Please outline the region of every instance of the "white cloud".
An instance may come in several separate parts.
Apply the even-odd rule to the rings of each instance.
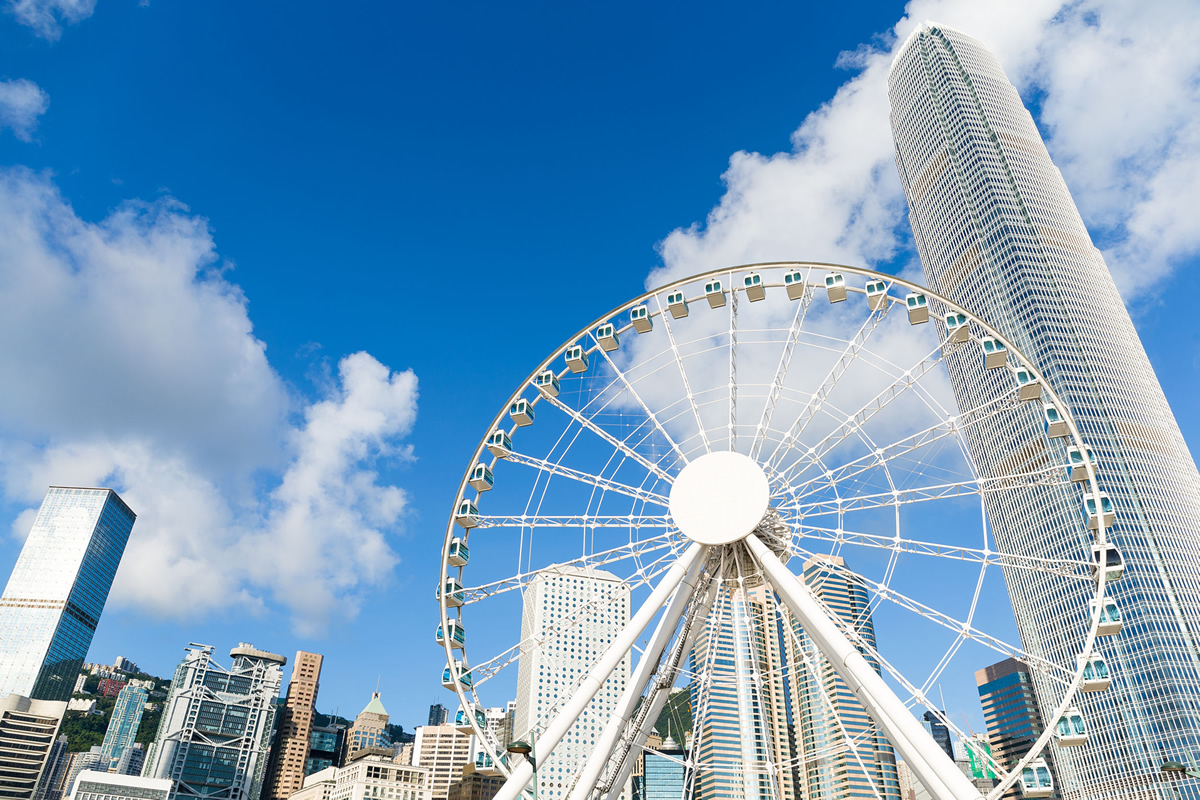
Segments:
[[[96,0],[9,0],[9,10],[20,23],[33,28],[38,35],[51,41],[56,40],[61,36],[61,25],[76,23],[91,16],[94,10]]]
[[[47,111],[49,104],[49,95],[33,82],[27,79],[0,80],[0,129],[9,128],[18,139],[27,142],[31,142],[40,117]]]
[[[1022,94],[1038,96],[1049,149],[1064,174],[1087,223],[1097,234],[1115,278],[1128,300],[1150,290],[1180,260],[1200,251],[1200,221],[1192,211],[1200,202],[1200,53],[1193,45],[1200,32],[1200,8],[1189,2],[1168,2],[1134,6],[1115,0],[1088,0],[1066,3],[1048,0],[990,4],[959,0],[912,0],[881,48],[863,47],[843,58],[861,70],[841,87],[831,101],[807,117],[793,135],[793,151],[769,156],[740,152],[733,155],[724,178],[728,190],[702,226],[673,231],[661,244],[664,267],[649,276],[650,285],[715,267],[765,260],[809,259],[868,265],[888,260],[907,240],[907,212],[893,162],[885,78],[896,49],[916,25],[929,18],[978,37],[995,53]]]
[[[380,483],[372,465],[380,458],[408,458],[400,439],[410,431],[416,412],[416,377],[410,372],[393,373],[366,353],[351,354],[339,363],[337,378],[317,402],[294,401],[266,359],[264,344],[254,337],[243,293],[224,276],[206,223],[173,200],[125,204],[97,225],[79,219],[47,178],[21,169],[0,171],[0,338],[15,345],[0,349],[0,368],[9,389],[0,394],[0,462],[8,500],[36,504],[48,484],[111,485],[139,515],[111,600],[166,616],[183,616],[229,605],[263,611],[282,605],[304,631],[318,629],[339,614],[353,614],[361,591],[386,579],[397,559],[387,540],[406,506],[402,490]],[[27,512],[14,523],[14,532],[24,536],[30,520]]]

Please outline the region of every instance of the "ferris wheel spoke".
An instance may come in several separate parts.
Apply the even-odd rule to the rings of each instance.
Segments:
[[[625,442],[618,439],[610,433],[599,426],[590,418],[569,407],[556,397],[542,396],[545,400],[566,414],[582,427],[590,431],[604,441],[641,465],[650,472],[669,484],[673,482],[672,478],[656,464],[652,463]]]
[[[662,306],[660,295],[656,293],[654,297],[659,310],[659,316],[663,323],[674,358],[678,368],[685,392],[692,410],[701,440],[706,452],[712,452],[712,447],[699,411],[694,393],[691,387],[675,337],[666,311]]]
[[[729,396],[728,431],[729,451],[736,452],[737,438],[737,397],[738,393],[737,360],[737,323],[738,291],[733,285],[733,273],[728,276],[730,287],[729,344]]]
[[[627,529],[656,528],[673,528],[674,524],[669,515],[642,515],[638,514],[620,515],[482,515],[475,516],[476,527],[481,529],[492,528],[604,528]]]
[[[510,451],[505,458],[506,461],[531,467],[546,473],[566,478],[593,486],[603,490],[625,495],[640,501],[656,504],[664,508],[668,506],[668,498],[660,494],[641,488],[632,486],[597,475],[575,469],[516,451]]]
[[[815,288],[808,285],[806,276],[802,299],[795,312],[781,356],[775,372],[764,408],[756,429],[749,456],[757,460],[761,452],[777,404],[782,394],[792,358],[811,303],[815,293]],[[811,266],[807,272],[811,273]]]
[[[809,401],[801,411],[767,462],[768,471],[774,472],[778,470],[781,460],[799,440],[807,426],[821,409],[834,388],[862,351],[871,335],[883,320],[891,306],[888,303],[880,312],[872,311],[866,320],[811,396]]]

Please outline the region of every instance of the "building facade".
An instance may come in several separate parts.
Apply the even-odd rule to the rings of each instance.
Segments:
[[[450,784],[447,800],[491,800],[505,783],[505,777],[494,770],[484,771],[479,770],[475,764],[468,764],[463,767],[461,777]]]
[[[955,753],[950,732],[948,728],[933,711],[925,711],[922,717],[922,725],[925,729],[951,759],[955,759]],[[942,717],[944,718],[944,711]]]
[[[359,751],[368,748],[383,748],[390,747],[390,741],[387,735],[389,716],[380,699],[380,693],[376,690],[367,706],[357,716],[347,733],[347,761]]]
[[[100,751],[114,769],[124,751],[134,743],[139,729],[148,695],[145,689],[127,686],[119,692]]]
[[[428,770],[415,766],[398,764],[373,749],[361,751],[342,768],[328,767],[305,778],[302,789],[292,795],[292,800],[430,800],[431,794]]]
[[[310,733],[308,755],[305,770],[305,775],[310,775],[332,766],[341,767],[344,762],[344,750],[346,739],[346,726],[339,724],[333,724],[325,726],[314,726]]]
[[[50,762],[61,722],[66,710],[66,702],[36,700],[13,694],[0,698],[0,800],[32,800],[47,768],[53,766]]]
[[[51,747],[46,763],[34,794],[34,800],[62,800],[64,783],[69,762],[68,741],[67,736],[59,736]]]
[[[441,704],[432,704],[429,708],[428,720],[427,724],[432,726],[444,724],[449,721],[447,708]]]
[[[308,764],[316,700],[323,657],[319,654],[297,651],[284,705],[280,714],[267,786],[263,796],[269,800],[285,800],[293,793],[301,789]]]
[[[168,780],[85,770],[79,774],[68,800],[168,800],[171,794],[172,782]]]
[[[613,574],[602,570],[553,566],[545,569],[524,589],[521,640],[524,644],[538,640],[539,646],[522,646],[518,668],[518,692],[514,717],[513,739],[534,740],[611,641],[627,626],[630,618],[630,588]],[[629,657],[624,658],[550,756],[539,765],[539,795],[548,800],[558,800],[568,795],[571,778],[581,769],[592,750],[593,737],[606,725],[629,678]]]
[[[642,754],[640,800],[683,800],[686,796],[686,789],[688,782],[688,771],[686,766],[687,754],[669,735],[659,748],[644,750]]]
[[[259,800],[263,789],[275,719],[285,657],[242,644],[231,650],[232,666],[227,670],[214,662],[212,646],[190,645],[182,662],[177,666],[155,741],[147,754],[145,776],[172,780],[171,800],[202,797],[206,800]]]
[[[0,655],[0,694],[15,694],[41,700],[68,701],[95,631],[136,517],[116,493],[108,490],[50,486],[0,600],[0,641],[6,643]]]
[[[450,785],[460,779],[464,767],[472,762],[472,741],[474,737],[461,733],[450,723],[433,726],[420,726],[416,729],[412,757],[412,764],[428,770],[432,800],[447,800]]]
[[[1123,632],[1101,644],[1114,676],[1110,689],[1078,699],[1089,724],[1088,744],[1060,752],[1057,761],[1065,797],[1176,797],[1200,798],[1200,782],[1161,783],[1159,767],[1164,760],[1187,762],[1200,746],[1200,475],[1102,256],[1095,247],[1031,117],[997,60],[979,41],[948,27],[927,23],[916,30],[901,49],[888,77],[896,160],[907,197],[915,240],[929,286],[987,319],[1033,359],[1070,410],[1097,459],[1099,487],[1110,495],[1117,519],[1109,535],[1125,558],[1124,578],[1110,588],[1123,617]],[[987,510],[1000,550],[1049,559],[1074,557],[1091,543],[1077,486],[1046,486],[1018,505],[1002,492],[987,495]],[[1023,646],[1030,654],[1073,670],[1082,641],[1089,586],[1030,571],[1008,570],[1006,577]],[[1063,444],[1045,444],[1040,409],[1029,409],[1029,425],[982,423],[967,430],[968,447],[981,475],[1013,474],[1067,462]],[[973,408],[989,381],[1012,380],[1011,375],[984,374],[982,358],[950,359],[951,381],[961,408]],[[1039,696],[1048,704],[1054,694],[1049,679],[1034,671]]]
[[[1024,757],[1045,728],[1038,704],[1031,670],[1021,662],[1011,658],[977,671],[975,675],[984,715],[991,755],[999,765],[1010,767]],[[1009,800],[1015,800],[1022,795],[1018,786],[1012,786],[1003,796]],[[1054,771],[1053,754],[1049,754],[1048,762],[1053,775]]]

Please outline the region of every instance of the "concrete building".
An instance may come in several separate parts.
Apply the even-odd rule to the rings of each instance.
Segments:
[[[59,736],[55,741],[50,750],[46,765],[39,780],[35,791],[34,800],[62,800],[63,792],[63,784],[66,778],[69,761],[68,746],[69,742],[67,736]]]
[[[472,737],[458,732],[451,723],[434,726],[420,726],[416,729],[413,749],[412,764],[427,769],[429,773],[432,800],[447,800],[450,785],[461,778],[464,766],[472,762]]]
[[[372,748],[361,751],[342,768],[331,767],[307,777],[300,792],[291,796],[297,800],[431,800],[432,795],[428,770],[415,766],[398,764]]]
[[[169,800],[173,783],[169,780],[86,770],[79,774],[68,800]]]
[[[143,744],[136,742],[124,749],[121,755],[116,761],[114,766],[110,767],[109,771],[117,774],[128,775],[141,775],[145,765],[146,752]]]
[[[444,724],[449,721],[448,709],[440,703],[430,705],[427,724],[432,726]]]
[[[94,746],[85,752],[69,753],[66,774],[62,789],[62,798],[68,798],[73,788],[76,780],[83,771],[90,770],[101,772],[105,771],[100,746]]]
[[[66,702],[36,700],[14,694],[0,698],[0,798],[7,800],[32,800],[47,768],[53,766],[50,761],[61,722],[66,710]]]
[[[148,694],[143,688],[127,686],[120,691],[113,709],[101,748],[102,755],[110,761],[111,765],[110,769],[115,769],[116,765],[125,750],[133,744],[138,732]]]
[[[479,771],[474,763],[468,763],[463,767],[461,777],[449,786],[447,800],[491,800],[505,783],[505,778],[494,771]]]
[[[215,663],[211,645],[191,645],[177,667],[155,740],[147,755],[146,776],[174,781],[170,800],[201,798],[205,800],[259,800],[264,784],[285,657],[243,643],[230,651],[232,665],[228,670]]]
[[[1010,658],[977,671],[975,677],[983,709],[991,755],[998,763],[1007,768],[1015,764],[1028,753],[1033,744],[1045,729],[1038,706],[1031,670],[1021,662]],[[1013,786],[1003,794],[1007,800],[1016,800],[1022,796],[1019,787]],[[1045,753],[1052,773],[1055,774],[1053,753]]]
[[[1088,728],[1088,744],[1057,751],[1057,776],[1067,798],[1200,798],[1200,780],[1163,784],[1159,766],[1166,760],[1187,763],[1200,749],[1200,493],[1200,475],[1102,255],[1097,250],[1033,120],[996,58],[981,42],[953,28],[925,22],[903,44],[888,76],[896,159],[927,284],[1001,329],[1039,368],[1070,411],[1097,460],[1098,484],[1111,501],[1115,522],[1108,534],[1124,558],[1124,576],[1110,588],[1124,622],[1119,636],[1103,641],[1104,656],[1114,668],[1109,689],[1077,697]],[[1077,560],[1092,542],[1079,487],[1047,484],[1029,492],[986,494],[986,510],[999,550],[1032,558]],[[1005,575],[1022,643],[1031,656],[1073,671],[1083,638],[1092,586],[1044,572],[1008,569]],[[1044,437],[1041,408],[1029,408],[1024,418],[1010,414],[974,423],[965,433],[972,460],[984,479],[1067,463],[1066,445]],[[1005,370],[985,371],[982,357],[947,360],[958,407],[967,409],[1014,380]],[[1032,674],[1045,716],[1061,694],[1046,671]]]
[[[117,697],[127,684],[126,680],[107,678],[100,679],[97,689],[97,695],[104,697]]]
[[[136,674],[140,672],[137,664],[122,656],[117,656],[113,663],[114,668],[122,672],[130,674]]]
[[[69,711],[81,712],[90,716],[102,716],[103,712],[98,709],[96,701],[88,698],[71,698],[67,703],[66,710]]]
[[[531,740],[551,720],[552,710],[570,694],[611,640],[628,625],[630,614],[630,588],[611,573],[602,570],[554,566],[543,569],[524,591],[521,642],[540,641],[540,646],[523,646],[520,654],[513,739]],[[539,767],[539,796],[547,800],[560,800],[568,795],[570,777],[579,771],[592,751],[593,730],[601,731],[611,715],[630,675],[629,657],[625,657],[554,751]]]
[[[115,492],[108,490],[50,486],[0,600],[0,640],[6,644],[0,654],[0,694],[13,694],[41,700],[68,701],[88,650],[136,517]]]
[[[368,748],[384,748],[391,745],[386,730],[389,720],[389,716],[380,699],[380,693],[376,690],[367,706],[358,715],[347,733],[347,762],[360,750]]]
[[[323,657],[319,654],[297,650],[283,708],[280,713],[268,780],[263,796],[267,800],[284,800],[302,787],[308,763],[316,700]]]

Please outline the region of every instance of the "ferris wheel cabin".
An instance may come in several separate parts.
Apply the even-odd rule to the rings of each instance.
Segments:
[[[1043,415],[1044,429],[1048,437],[1052,439],[1057,438],[1064,438],[1069,436],[1069,429],[1066,420],[1057,407],[1052,404],[1043,403]]]
[[[806,286],[801,273],[799,270],[790,270],[784,274],[784,283],[789,300],[794,300],[801,299],[804,295],[806,290]]]
[[[947,343],[961,343],[966,342],[969,336],[969,327],[966,315],[960,312],[951,312],[945,316]]]
[[[534,411],[531,403],[523,397],[510,404],[509,415],[517,426],[522,427],[527,426],[532,424],[534,420]]]
[[[755,272],[751,272],[744,277],[744,286],[747,297],[752,302],[756,302],[765,299],[765,288],[762,283],[761,275]]]
[[[710,307],[714,309],[726,306],[726,294],[720,280],[715,279],[705,284],[705,295]]]
[[[471,721],[471,714],[466,710],[461,708],[456,712],[454,724],[457,732],[466,735],[473,735],[474,731]],[[474,717],[481,729],[487,729],[485,714],[477,708],[474,711]]]
[[[887,285],[882,281],[877,280],[875,281],[867,281],[865,289],[869,307],[873,311],[877,311],[885,309],[888,305]]]
[[[1123,557],[1114,543],[1110,542],[1103,545],[1097,544],[1092,545],[1092,559],[1091,570],[1093,579],[1098,579],[1100,565],[1103,560],[1106,581],[1111,582],[1118,580],[1123,576],[1124,564]]]
[[[454,608],[462,606],[465,601],[465,594],[462,585],[453,577],[447,576],[442,585],[439,586],[436,593],[436,599],[440,602],[444,595],[447,606]]]
[[[829,302],[834,303],[845,301],[847,297],[847,290],[844,276],[840,273],[832,272],[825,277],[825,285]]]
[[[452,541],[449,550],[448,561],[452,566],[459,567],[466,566],[469,561],[470,555],[469,549],[465,542],[462,538],[456,537]]]
[[[1119,608],[1113,598],[1105,597],[1100,612],[1100,620],[1097,632],[1097,636],[1109,636],[1118,634],[1122,626],[1122,620]],[[1089,614],[1094,613],[1097,601],[1093,598],[1089,603]]]
[[[1018,391],[1018,399],[1022,401],[1038,400],[1041,396],[1041,385],[1039,384],[1031,371],[1024,367],[1019,367],[1013,371]]]
[[[557,397],[560,392],[560,381],[552,370],[545,370],[537,375],[534,382],[536,387],[540,392],[549,397]]]
[[[458,620],[450,619],[446,630],[450,631],[447,638],[444,632],[443,626],[439,625],[437,628],[435,637],[438,645],[444,645],[447,639],[449,639],[452,649],[463,649],[465,646],[465,630]]]
[[[1085,446],[1082,452],[1078,447],[1070,446],[1068,450],[1068,470],[1071,481],[1078,483],[1088,481],[1088,473],[1085,460],[1091,464],[1093,471],[1098,470],[1098,463],[1092,448]]]
[[[688,305],[682,291],[674,291],[667,295],[668,310],[671,312],[673,318],[678,319],[687,317],[689,312]]]
[[[619,339],[614,327],[611,323],[607,323],[598,327],[596,334],[596,338],[602,350],[609,352],[619,349]]]
[[[1020,781],[1021,792],[1023,797],[1032,798],[1049,797],[1054,792],[1054,786],[1050,771],[1045,760],[1040,758],[1033,761],[1023,769]]]
[[[923,293],[910,293],[906,298],[906,306],[910,324],[914,325],[928,322],[929,314],[928,299]]]
[[[496,429],[489,436],[487,440],[486,447],[492,455],[498,458],[506,458],[511,454],[512,448],[510,436],[504,430]]]
[[[478,510],[474,503],[468,499],[464,499],[460,503],[456,511],[454,520],[456,524],[466,530],[477,526],[478,522]]]
[[[1084,494],[1084,506],[1087,523],[1090,530],[1099,530],[1101,518],[1106,529],[1110,528],[1115,520],[1115,511],[1109,495],[1105,492],[1099,492],[1098,495]]]
[[[630,309],[630,320],[633,327],[637,333],[642,334],[650,332],[653,328],[653,323],[649,315],[648,308],[644,305],[639,305]]]
[[[477,463],[472,469],[468,482],[475,489],[480,492],[490,491],[494,484],[494,477],[492,471],[488,465],[483,463]]]
[[[1002,342],[990,336],[986,336],[981,339],[981,345],[984,355],[984,365],[986,369],[995,369],[1003,367],[1007,365],[1007,348]]]
[[[1059,719],[1056,725],[1055,735],[1058,745],[1064,747],[1080,746],[1087,742],[1087,726],[1084,718],[1078,709],[1072,707]]]
[[[588,367],[588,362],[587,355],[582,346],[578,345],[573,345],[565,351],[565,360],[571,372],[577,374],[585,372]]]
[[[455,659],[452,665],[447,665],[442,674],[442,684],[446,689],[454,690],[456,683],[465,690],[470,690],[473,685],[473,677],[466,669],[465,665],[462,660]]]
[[[1111,680],[1106,662],[1103,656],[1098,653],[1093,653],[1083,664],[1083,676],[1079,691],[1086,692],[1092,692],[1103,691],[1109,687]]]

